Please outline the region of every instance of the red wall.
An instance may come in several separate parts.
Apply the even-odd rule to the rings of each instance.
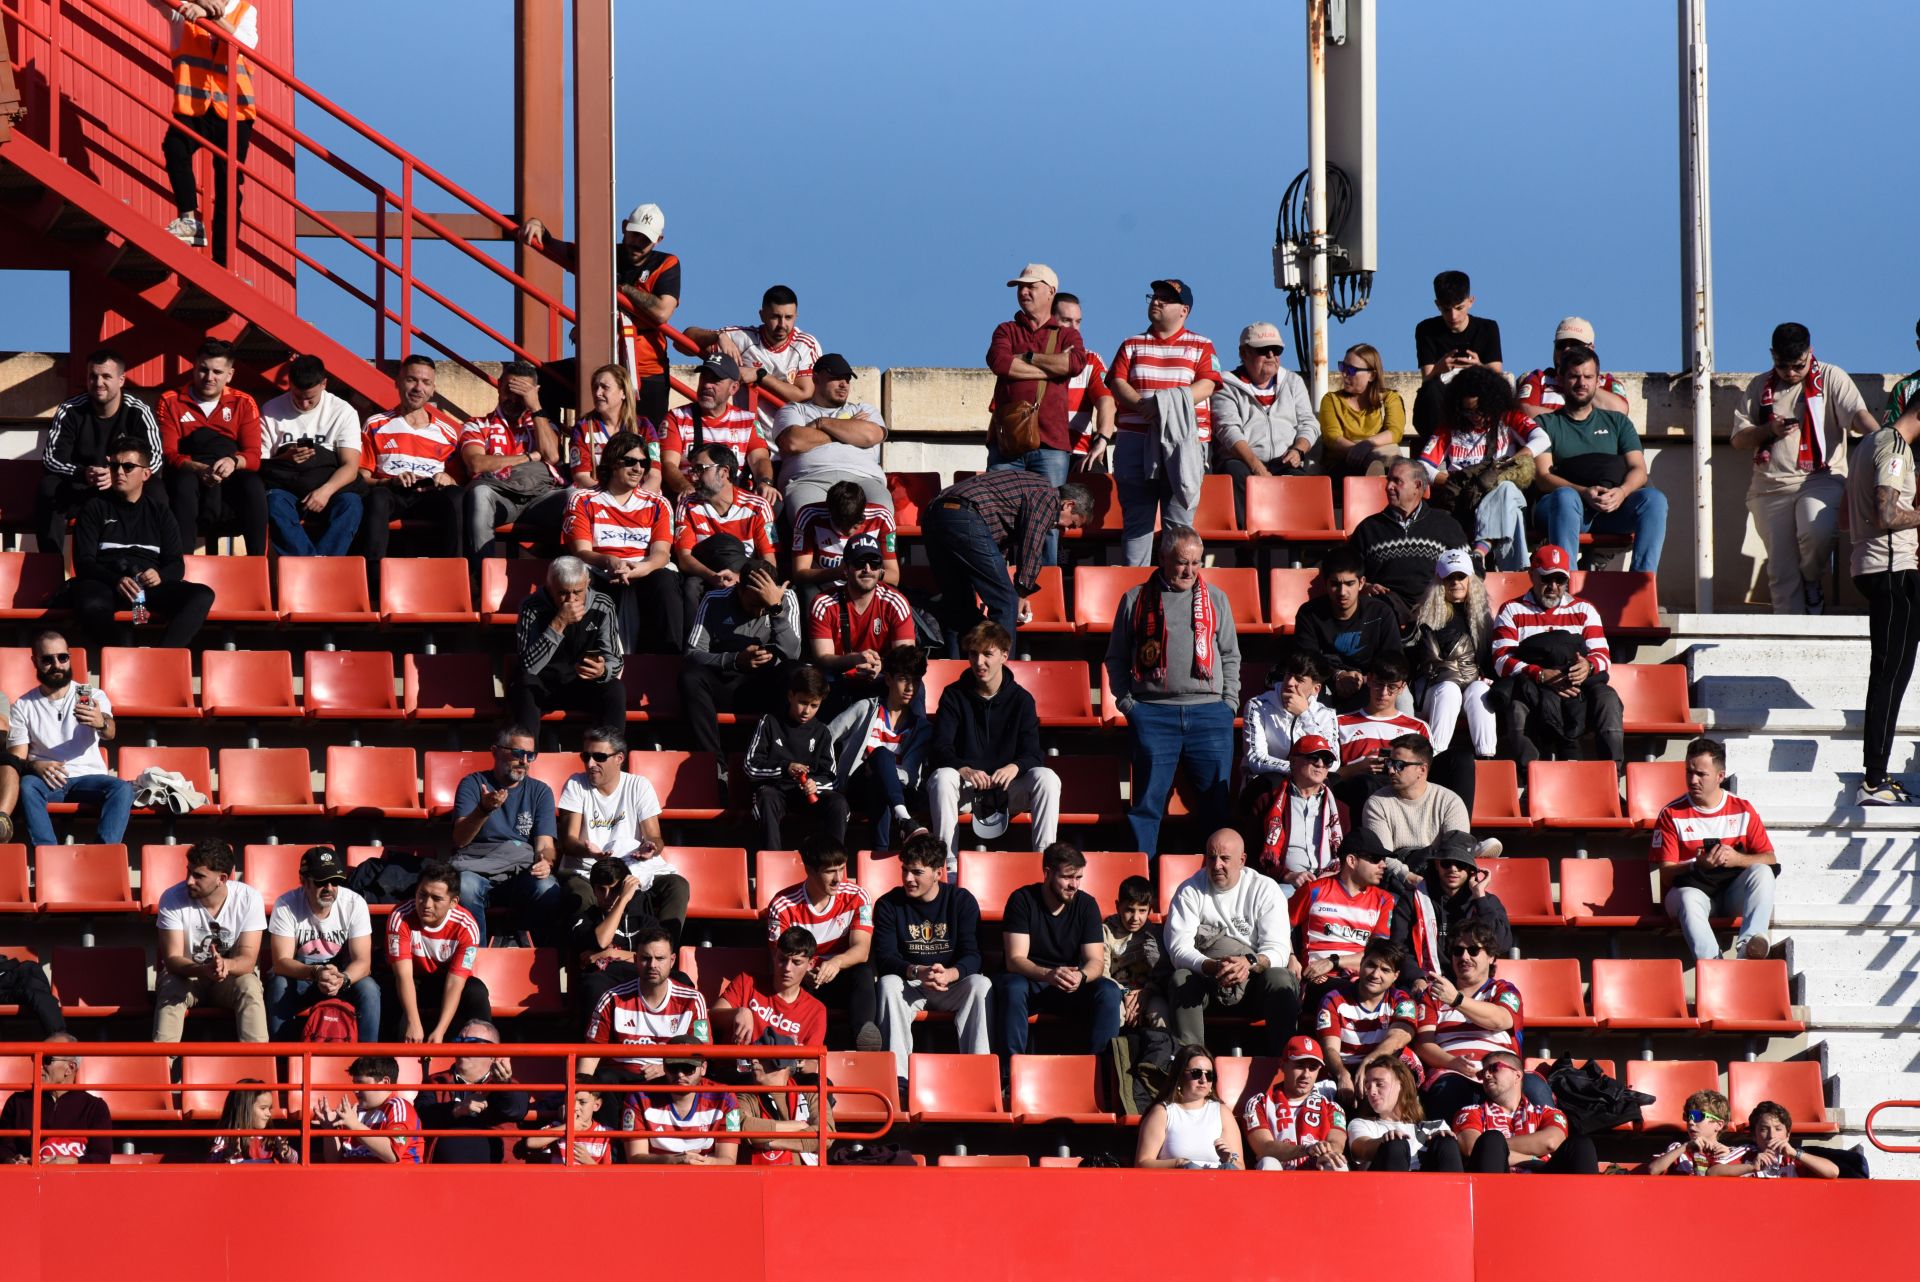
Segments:
[[[531,1282],[585,1272],[743,1282],[776,1278],[889,1279],[920,1276],[1119,1281],[1411,1276],[1430,1282],[1521,1278],[1552,1282],[1644,1276],[1849,1276],[1860,1282],[1914,1276],[1912,1231],[1920,1184],[1657,1180],[1640,1177],[1480,1177],[1037,1170],[798,1169],[790,1170],[226,1168],[156,1167],[0,1170],[0,1275],[12,1282],[121,1276],[132,1282],[254,1282],[270,1273],[311,1271],[290,1253],[306,1249],[360,1270],[383,1258],[401,1271]],[[1341,1268],[1334,1233],[1371,1245],[1366,1263]]]

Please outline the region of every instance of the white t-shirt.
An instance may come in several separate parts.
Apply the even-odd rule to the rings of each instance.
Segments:
[[[243,882],[228,880],[225,899],[219,911],[211,914],[189,895],[186,881],[168,888],[161,896],[158,914],[158,926],[161,931],[184,931],[188,954],[194,963],[210,961],[216,951],[222,956],[231,956],[243,934],[253,931],[264,931],[267,925],[262,898],[257,889]]]
[[[642,861],[631,858],[639,843],[641,823],[660,815],[662,808],[651,782],[643,775],[623,773],[620,785],[610,797],[592,786],[583,772],[570,776],[556,804],[558,811],[583,815],[581,840],[607,854],[626,858],[637,876],[646,876],[637,865],[658,863],[664,871],[665,863],[657,859]],[[561,871],[587,875],[593,860],[571,857],[563,862]]]
[[[10,713],[9,747],[28,745],[30,760],[62,762],[69,778],[109,773],[96,729],[78,722],[75,715],[79,685],[76,681],[51,698],[38,685],[15,701]],[[110,699],[96,686],[89,686],[94,704],[107,716],[113,715]]]
[[[881,446],[859,447],[836,441],[830,441],[803,453],[782,453],[780,481],[783,485],[800,478],[824,472],[833,472],[884,479],[885,473],[881,464]],[[810,402],[789,405],[779,410],[774,423],[776,437],[790,427],[809,424],[817,419],[863,417],[885,428],[884,420],[876,406],[849,401],[841,407],[823,407]]]
[[[364,897],[345,887],[341,887],[336,900],[325,918],[313,916],[303,887],[297,887],[285,893],[276,901],[268,926],[271,936],[294,938],[294,959],[305,965],[317,966],[337,962],[350,939],[371,937],[370,915]]]
[[[330,391],[325,391],[313,409],[302,413],[294,405],[291,393],[285,393],[267,402],[261,409],[262,458],[270,458],[285,445],[295,443],[328,448],[337,452],[345,450],[360,452],[362,436],[359,418],[349,404]]]
[[[1415,1123],[1399,1120],[1385,1120],[1377,1118],[1349,1117],[1347,1130],[1349,1148],[1355,1140],[1365,1139],[1382,1140],[1404,1139],[1408,1141],[1410,1152],[1410,1170],[1419,1170],[1422,1144],[1418,1137]]]

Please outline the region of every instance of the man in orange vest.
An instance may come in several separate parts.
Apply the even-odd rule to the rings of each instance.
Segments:
[[[186,0],[175,10],[163,0],[154,0],[169,12],[175,94],[173,123],[161,147],[178,215],[168,227],[168,232],[191,246],[205,246],[208,234],[199,216],[194,157],[204,143],[212,143],[214,198],[213,243],[215,261],[226,264],[228,210],[226,205],[228,121],[233,121],[235,163],[244,165],[257,112],[250,66],[243,58],[237,64],[231,101],[228,94],[227,61],[229,39],[215,36],[201,21],[216,25],[232,41],[251,49],[258,45],[258,13],[250,0]]]

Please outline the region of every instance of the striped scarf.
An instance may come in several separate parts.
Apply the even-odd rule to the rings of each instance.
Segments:
[[[1135,648],[1133,675],[1135,681],[1157,684],[1164,682],[1167,674],[1167,621],[1161,597],[1167,589],[1163,575],[1157,570],[1143,586],[1135,601],[1132,623]],[[1192,590],[1193,674],[1196,678],[1210,681],[1214,673],[1217,648],[1215,642],[1218,620],[1204,576],[1196,575]]]
[[[1820,437],[1824,414],[1824,376],[1821,364],[1810,356],[1810,366],[1802,399],[1799,449],[1796,464],[1801,472],[1824,472],[1830,469]],[[1762,394],[1761,405],[1770,418],[1779,379],[1777,372],[1770,372]],[[1766,457],[1771,451],[1762,451],[1762,458]]]

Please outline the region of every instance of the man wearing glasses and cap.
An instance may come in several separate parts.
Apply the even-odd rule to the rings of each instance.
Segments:
[[[372,954],[370,914],[364,897],[347,887],[347,862],[333,846],[316,846],[305,851],[300,862],[300,885],[278,897],[267,922],[271,963],[265,989],[270,1038],[279,1039],[285,1026],[318,1001],[343,999],[354,1007],[361,1042],[379,1041],[381,1006],[378,984],[371,978]]]
[[[881,674],[883,656],[898,645],[915,645],[916,635],[911,608],[903,594],[881,582],[885,556],[878,538],[863,534],[847,542],[842,564],[847,582],[814,598],[807,624],[809,660],[835,680],[828,715],[864,697],[884,692]]]
[[[1157,513],[1169,524],[1191,525],[1211,440],[1211,397],[1221,381],[1220,363],[1210,340],[1185,329],[1195,299],[1190,285],[1178,279],[1152,281],[1148,298],[1149,329],[1122,342],[1107,378],[1118,404],[1113,472],[1123,512],[1125,564],[1139,566],[1150,564]],[[1183,393],[1189,404],[1180,406],[1170,392]],[[1184,436],[1190,413],[1193,435]]]
[[[96,647],[142,643],[186,648],[198,634],[214,601],[213,588],[185,580],[184,546],[165,497],[149,487],[153,461],[145,442],[137,437],[122,437],[108,445],[109,489],[88,501],[79,511],[74,530],[74,575],[60,600],[76,613],[84,640]],[[129,611],[143,636],[115,621],[115,611]],[[145,627],[156,614],[166,620],[157,637]]]
[[[1038,473],[1056,488],[1066,482],[1072,458],[1072,441],[1069,433],[1067,383],[1085,369],[1088,358],[1079,329],[1060,320],[1052,309],[1059,285],[1057,274],[1045,264],[1029,263],[1007,285],[1015,289],[1018,307],[1015,317],[995,327],[985,361],[997,377],[993,398],[996,422],[1008,408],[1030,403],[1038,420],[1039,446],[1017,457],[1003,454],[989,435],[988,470],[1018,469]]]
[[[644,1132],[625,1141],[628,1163],[730,1166],[737,1164],[739,1139],[685,1133],[711,1131],[737,1134],[742,1128],[741,1110],[736,1095],[705,1077],[705,1059],[686,1047],[705,1045],[704,1039],[693,1034],[679,1034],[670,1039],[661,1087],[694,1088],[681,1090],[649,1089],[628,1095],[620,1130]]]
[[[1214,436],[1214,470],[1232,477],[1237,525],[1244,529],[1246,480],[1250,476],[1301,475],[1318,470],[1308,461],[1321,434],[1308,389],[1298,374],[1282,366],[1284,343],[1277,325],[1262,321],[1246,326],[1239,338],[1240,365],[1221,376],[1219,386],[1210,399]]]
[[[742,370],[734,358],[723,351],[711,351],[702,361],[694,400],[671,411],[662,425],[662,486],[670,497],[700,490],[701,481],[691,457],[703,447],[725,447],[732,461],[724,477],[732,484],[753,495],[777,512],[781,503],[781,493],[775,485],[771,447],[753,413],[736,403],[736,392],[742,384]]]
[[[1571,754],[1586,733],[1592,731],[1603,754],[1624,772],[1623,710],[1619,696],[1607,685],[1611,658],[1602,618],[1593,604],[1572,594],[1570,587],[1571,558],[1561,545],[1542,544],[1531,557],[1531,590],[1501,608],[1495,620],[1490,650],[1497,680],[1486,702],[1499,720],[1499,754],[1514,761],[1521,780],[1545,748]]]

